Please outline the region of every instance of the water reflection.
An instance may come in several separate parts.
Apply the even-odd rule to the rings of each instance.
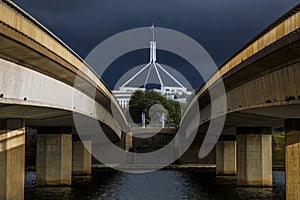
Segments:
[[[227,200],[254,199],[284,199],[285,194],[284,173],[279,171],[273,172],[273,179],[274,187],[266,188],[244,187],[237,187],[235,183],[236,179],[234,176],[225,177],[215,176],[214,172],[187,171],[169,170],[164,170],[142,174],[131,174],[109,170],[94,173],[92,176],[77,177],[73,177],[73,183],[72,187],[35,187],[35,172],[26,172],[25,185],[25,199],[54,199],[75,200],[116,199],[133,200],[135,199],[142,200],[176,199],[191,199],[209,200],[218,199]]]

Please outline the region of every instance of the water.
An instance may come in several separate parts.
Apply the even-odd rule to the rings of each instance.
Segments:
[[[35,187],[35,172],[27,171],[25,179],[25,199],[53,200],[94,200],[99,199],[150,200],[169,200],[183,199],[190,200],[211,200],[215,199],[226,200],[234,200],[249,199],[253,200],[260,199],[285,199],[285,176],[284,171],[273,171],[273,187],[266,188],[248,187],[237,187],[235,183],[235,177],[219,177],[215,176],[214,172],[171,170],[162,170],[154,172],[142,174],[132,174],[108,170],[94,173],[92,176],[73,177],[73,185],[70,187]]]

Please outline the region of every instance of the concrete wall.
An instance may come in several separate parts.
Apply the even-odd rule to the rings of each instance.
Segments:
[[[170,143],[175,136],[177,130],[173,128],[131,128],[131,129],[133,136],[131,140],[132,140],[132,151],[139,152],[149,152],[154,151],[163,147]]]
[[[176,135],[172,134],[165,134],[157,133],[157,134],[151,137],[147,138],[139,138],[133,137],[132,140],[132,148],[137,150],[138,149],[143,149],[141,148],[147,149],[145,148],[154,149],[158,149],[163,147],[169,143],[174,137]]]
[[[216,164],[216,148],[214,147],[210,153],[205,157],[201,159],[199,157],[199,152],[201,145],[201,143],[197,142],[193,142],[191,145],[183,155],[179,158],[179,162],[182,164],[209,164],[213,165]]]

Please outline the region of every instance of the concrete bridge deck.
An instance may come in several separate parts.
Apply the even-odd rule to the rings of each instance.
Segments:
[[[1,75],[5,76],[2,83],[0,103],[5,115],[0,117],[6,117],[16,118],[19,116],[25,116],[27,125],[37,125],[41,122],[35,123],[38,119],[42,120],[45,125],[53,125],[68,121],[69,126],[72,120],[71,116],[73,112],[97,119],[105,123],[112,128],[120,135],[121,130],[127,130],[127,123],[123,114],[117,102],[111,92],[88,65],[75,53],[59,39],[38,22],[10,1],[1,1],[0,8],[0,40],[1,44],[0,49],[0,58],[2,58],[2,71],[5,71]],[[117,110],[115,118],[119,119],[118,124],[113,124],[115,120],[112,119],[108,120],[112,114],[112,108]],[[85,106],[94,102],[98,105],[101,112],[96,113],[91,106]],[[84,103],[76,108],[72,99],[81,98]],[[107,113],[99,117],[99,113]],[[77,93],[72,91],[75,87]],[[15,85],[11,84],[12,79]],[[105,119],[111,122],[104,122]],[[55,93],[56,90],[61,93]]]
[[[200,135],[202,145],[199,155],[204,155],[208,152],[203,150],[203,145],[209,150],[215,146],[215,140],[219,138],[216,148],[217,174],[237,174],[237,183],[241,185],[272,185],[272,164],[271,137],[272,129],[284,127],[286,135],[285,152],[286,164],[286,199],[298,199],[300,194],[299,187],[300,180],[299,173],[300,169],[298,164],[299,158],[294,156],[299,154],[299,140],[300,108],[300,88],[298,83],[300,74],[300,4],[272,24],[223,64],[217,72],[202,86],[184,116],[193,111],[193,106],[198,102],[201,114],[198,133]],[[221,133],[205,134],[212,120],[225,117],[224,127]],[[220,102],[226,105],[218,106],[218,99],[226,96],[226,101]],[[225,89],[224,93],[218,93],[220,84],[224,84]],[[212,105],[217,107],[214,114],[212,114]],[[188,118],[183,118],[182,123],[187,123]],[[213,90],[218,91],[213,94],[209,93]],[[212,94],[217,100],[211,100]],[[220,123],[215,126],[222,126]],[[198,151],[193,153],[197,155]]]

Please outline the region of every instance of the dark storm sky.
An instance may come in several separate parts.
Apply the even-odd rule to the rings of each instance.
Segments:
[[[129,29],[150,26],[153,22],[157,26],[176,30],[185,34],[191,37],[200,43],[208,52],[219,67],[224,62],[234,53],[275,20],[294,6],[299,3],[299,0],[205,0],[96,0],[32,0],[28,1],[20,0],[12,0],[18,5],[39,21],[62,40],[83,58],[97,45],[107,38],[118,33]],[[106,79],[105,82],[111,87],[113,80]],[[192,83],[193,87],[198,87],[197,83]],[[121,73],[115,73],[114,77]],[[113,74],[115,70],[110,70]],[[145,58],[147,62],[149,58]]]

